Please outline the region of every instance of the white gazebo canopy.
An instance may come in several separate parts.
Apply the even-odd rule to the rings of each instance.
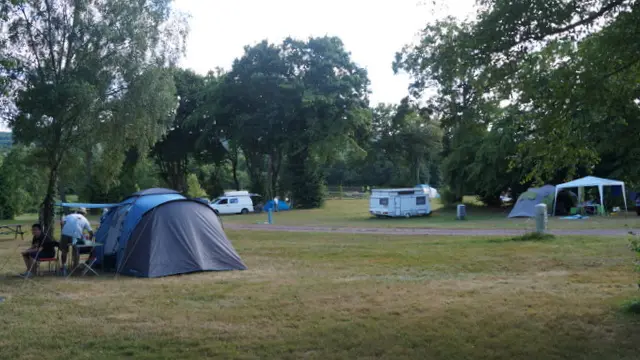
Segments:
[[[604,192],[603,190],[605,186],[621,186],[625,207],[625,211],[628,211],[625,188],[624,182],[615,180],[607,179],[592,176],[588,176],[583,178],[578,179],[562,184],[556,186],[553,209],[553,213],[555,216],[557,197],[559,192],[564,189],[575,188],[579,189],[579,199],[583,199],[584,187],[598,187],[600,198],[600,205],[604,207]]]

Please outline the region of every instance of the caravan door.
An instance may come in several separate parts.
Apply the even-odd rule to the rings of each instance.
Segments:
[[[402,197],[400,196],[395,196],[393,199],[394,203],[393,214],[393,216],[402,216]]]
[[[401,196],[402,203],[401,207],[402,211],[401,216],[412,216],[416,215],[415,196],[403,196],[402,198]]]

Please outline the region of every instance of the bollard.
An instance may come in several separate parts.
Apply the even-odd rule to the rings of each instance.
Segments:
[[[464,204],[461,204],[457,205],[456,219],[459,220],[465,220],[466,216],[466,207]]]
[[[548,218],[547,208],[546,204],[539,204],[535,206],[536,233],[543,234],[547,232]]]
[[[272,210],[271,207],[268,211],[268,224],[273,224]]]

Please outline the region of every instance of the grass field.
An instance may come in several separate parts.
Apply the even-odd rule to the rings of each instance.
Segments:
[[[569,237],[535,242],[512,241],[508,239],[439,237],[401,237],[330,234],[227,232],[250,270],[238,272],[206,273],[156,279],[138,279],[107,276],[66,280],[49,276],[26,281],[9,275],[23,270],[18,254],[19,241],[0,239],[0,295],[7,298],[0,305],[0,359],[291,359],[638,359],[640,317],[621,312],[621,304],[638,296],[632,265],[633,254],[626,248],[626,238]]]
[[[468,221],[455,221],[455,209],[445,209],[437,201],[433,202],[434,212],[430,217],[410,218],[378,219],[371,216],[368,212],[368,200],[362,200],[328,200],[324,208],[315,210],[298,210],[274,213],[274,222],[279,225],[299,225],[361,227],[371,228],[380,227],[431,228],[497,229],[533,229],[535,225],[533,219],[506,219],[510,209],[499,210],[476,206],[468,206]],[[629,213],[628,217],[622,216],[592,217],[584,220],[565,220],[557,218],[549,218],[549,228],[560,230],[589,229],[619,229],[627,227],[640,228],[640,218],[634,213]],[[235,223],[252,224],[267,221],[267,213],[238,216],[223,216],[225,223]]]
[[[507,229],[532,230],[536,227],[533,219],[506,219],[510,209],[492,209],[480,206],[471,198],[467,198],[468,206],[468,219],[464,221],[456,221],[455,209],[443,208],[437,199],[431,203],[434,210],[431,216],[407,219],[403,218],[385,219],[379,219],[371,216],[368,212],[368,199],[346,200],[328,200],[323,208],[312,210],[297,210],[274,213],[273,218],[276,225],[295,226],[323,226],[373,228],[429,228],[452,229]],[[626,217],[622,215],[601,217],[597,216],[582,220],[566,220],[555,217],[549,217],[549,228],[555,230],[626,229],[624,228],[640,229],[640,217],[630,212]],[[224,223],[235,224],[253,224],[267,222],[267,213],[223,216]],[[0,221],[0,225],[9,224],[19,224],[28,225],[36,221],[37,216],[29,213],[10,221]],[[99,221],[99,216],[89,216],[90,220],[96,225]]]

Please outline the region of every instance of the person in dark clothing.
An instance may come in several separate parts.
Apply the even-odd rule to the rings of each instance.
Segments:
[[[638,216],[640,216],[640,194],[636,195],[635,203],[636,205],[636,211]]]
[[[32,243],[30,248],[22,252],[23,258],[27,271],[20,275],[27,277],[32,276],[31,272],[37,265],[37,260],[44,258],[52,258],[56,256],[55,253],[56,242],[44,233],[40,224],[34,224],[32,227],[32,232],[33,236]]]

